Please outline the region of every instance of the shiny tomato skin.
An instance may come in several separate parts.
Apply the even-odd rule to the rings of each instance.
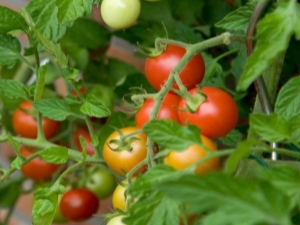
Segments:
[[[126,209],[126,202],[125,193],[128,183],[127,181],[123,181],[122,184],[118,184],[113,193],[112,198],[112,202],[114,209],[119,209],[117,210],[125,211]]]
[[[209,87],[207,86],[202,88],[202,92],[207,96],[206,100],[203,102],[195,113],[183,111],[186,107],[186,99],[182,98],[179,104],[179,117],[182,125],[189,123],[198,126],[201,130],[201,134],[209,138],[217,138],[226,136],[235,126],[238,120],[238,108],[233,98],[226,92],[218,88],[214,87]],[[188,92],[192,95],[197,94],[198,88],[193,89]]]
[[[89,155],[93,155],[95,153],[95,149],[93,145],[91,143],[92,139],[88,131],[83,128],[79,128],[75,130],[74,135],[74,141],[77,148],[81,151],[82,151],[82,147],[81,146],[79,137],[82,136],[86,142],[86,146],[87,154]]]
[[[143,133],[139,133],[133,136],[139,140],[134,140],[130,142],[131,151],[124,149],[117,150],[115,151],[110,148],[116,148],[117,145],[109,142],[112,140],[120,140],[119,132],[115,131],[107,138],[103,147],[103,156],[108,166],[115,172],[119,174],[124,175],[124,173],[127,173],[132,169],[139,163],[145,159],[147,155],[146,141],[146,137]],[[138,130],[138,127],[124,127],[119,130],[125,135],[127,135]],[[144,170],[146,168],[142,167],[136,173],[136,174]]]
[[[207,153],[204,148],[196,145],[190,145],[186,150],[178,152],[176,151],[171,151],[164,159],[164,164],[169,165],[175,169],[178,170],[186,168],[190,166],[194,163],[200,160],[205,157]],[[196,168],[194,172],[198,175],[201,175],[211,171],[216,171],[219,167],[220,162],[219,158],[216,157],[209,160],[203,163]],[[201,134],[201,139],[204,146],[210,150],[213,151],[217,151],[217,149],[215,145],[211,140],[206,137],[202,135]]]
[[[66,219],[73,221],[80,221],[88,219],[94,214],[96,213],[98,209],[100,204],[98,199],[96,195],[92,192],[87,189],[83,188],[74,188],[76,189],[71,189],[66,191],[62,196],[59,207],[62,214]]]
[[[61,165],[49,163],[45,161],[38,157],[34,158],[34,159],[22,166],[21,170],[24,175],[29,178],[35,181],[40,181],[47,180],[51,179],[53,174],[57,171],[60,166]],[[21,146],[20,151],[21,155],[25,157],[26,158],[30,157],[33,153],[26,148],[27,147]]]
[[[180,121],[177,108],[180,101],[180,97],[175,94],[171,93],[168,93],[165,97],[159,110],[157,118],[160,119],[169,119],[177,122],[180,123]],[[135,119],[136,126],[139,128],[142,128],[146,122],[147,123],[149,120],[151,111],[152,111],[155,101],[151,98],[147,99],[146,100],[136,114]]]
[[[33,138],[37,138],[38,129],[36,120],[32,115],[28,114],[21,110],[21,109],[26,110],[32,110],[34,109],[30,101],[24,101],[14,113],[13,118],[13,126],[15,133],[23,137],[35,139]],[[48,139],[54,136],[58,131],[60,127],[60,122],[49,119],[50,118],[43,117],[42,120],[42,127],[46,138]]]
[[[184,55],[186,51],[183,47],[178,46],[169,44],[164,52],[162,52],[159,56],[151,58],[149,56],[146,60],[145,65],[145,74],[148,81],[155,90],[160,90],[169,76],[171,71],[178,63]],[[180,74],[180,78],[184,86],[189,90],[193,88],[202,81],[205,71],[205,64],[201,54],[196,54],[187,64],[183,69]],[[173,88],[178,89],[178,86],[174,81]]]

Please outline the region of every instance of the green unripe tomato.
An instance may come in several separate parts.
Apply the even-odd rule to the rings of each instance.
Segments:
[[[100,11],[101,9],[101,15],[105,23],[112,28],[117,29],[124,29],[129,27],[134,24],[140,14],[141,6],[140,0],[103,0],[101,4]]]
[[[125,216],[118,216],[114,217],[108,221],[107,225],[126,225],[122,222],[122,218]]]
[[[92,173],[88,178],[84,186],[95,194],[98,198],[99,199],[104,199],[112,195],[117,185],[116,179],[114,175],[104,169],[98,168],[97,170],[92,172]]]

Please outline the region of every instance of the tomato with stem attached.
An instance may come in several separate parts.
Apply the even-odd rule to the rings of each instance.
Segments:
[[[124,175],[124,173],[127,173],[145,159],[147,155],[146,137],[143,133],[139,132],[137,127],[125,127],[115,131],[107,138],[103,147],[103,156],[108,166],[115,172],[119,174]],[[135,174],[140,172],[144,170],[146,166],[143,166],[137,170]]]
[[[62,196],[59,207],[62,214],[66,219],[74,221],[80,221],[88,219],[92,217],[92,215],[96,213],[99,207],[99,201],[96,195],[91,191],[85,188],[74,188],[76,189],[71,189],[66,191]]]
[[[180,101],[180,97],[173,93],[168,93],[165,97],[160,107],[157,117],[159,119],[169,119],[177,122],[180,123],[180,120],[178,114],[178,105]],[[156,101],[152,98],[147,98],[149,99],[146,99],[142,106],[138,111],[135,116],[135,121],[136,125],[138,128],[142,128],[146,122],[147,123],[150,119],[150,114],[154,106],[155,102]]]
[[[37,120],[36,119],[34,115],[36,112],[31,102],[29,101],[25,101],[20,104],[20,105],[18,109],[14,112],[13,116],[13,120],[12,122],[14,131],[19,135],[23,137],[30,138],[37,138],[38,130]],[[48,139],[56,135],[60,127],[60,122],[44,117],[42,119],[42,128],[44,132],[46,138]]]
[[[81,151],[83,150],[81,145],[80,142],[80,136],[85,140],[86,144],[86,150],[88,155],[93,155],[95,153],[95,149],[93,145],[91,143],[92,139],[88,131],[83,128],[79,128],[75,130],[74,135],[74,141],[77,148]]]
[[[182,98],[179,104],[179,117],[182,125],[189,123],[199,127],[201,130],[201,134],[209,138],[217,138],[226,136],[235,126],[238,120],[238,108],[236,103],[232,97],[226,92],[219,88],[206,86],[201,89],[201,94],[205,99],[199,107],[195,112],[189,112],[188,107],[189,102],[186,98]],[[189,91],[191,96],[195,96],[199,92],[199,88],[195,88]]]
[[[145,64],[145,74],[147,79],[153,88],[160,90],[163,86],[170,75],[171,72],[174,68],[179,62],[186,53],[186,49],[182,47],[171,44],[168,44],[166,50],[159,55],[155,57],[147,57]],[[204,76],[205,70],[205,64],[203,58],[200,53],[199,53],[192,57],[192,58],[185,66],[180,73],[179,76],[182,83],[188,90],[193,88],[200,84]],[[172,88],[179,89],[178,85],[174,81]]]
[[[182,151],[171,151],[164,159],[164,164],[169,165],[175,169],[180,170],[188,167],[200,160],[204,158],[207,155],[208,151],[216,151],[217,149],[215,145],[211,140],[206,137],[202,135],[201,134],[201,139],[204,147],[203,147],[196,145],[192,145],[190,146],[186,149]],[[218,157],[215,157],[199,165],[195,170],[195,174],[200,175],[204,174],[210,171],[214,171],[218,169],[219,167],[220,161]]]
[[[141,10],[141,5],[140,0],[103,0],[100,7],[101,15],[105,23],[112,28],[117,29],[124,29],[129,27],[134,24],[136,20],[137,20]]]
[[[94,168],[92,167],[88,169],[88,174],[86,180],[84,184],[84,187],[90,190],[100,199],[104,199],[112,195],[117,185],[116,179],[114,175],[106,170],[101,168]]]
[[[36,157],[24,165],[22,166],[21,170],[24,175],[29,178],[35,181],[41,181],[51,179],[53,175],[58,169],[61,165],[50,163],[49,163],[45,161],[39,157]],[[34,154],[30,149],[24,146],[21,146],[20,150],[20,154],[26,158],[27,158]]]

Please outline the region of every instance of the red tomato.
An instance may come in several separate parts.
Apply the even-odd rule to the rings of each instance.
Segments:
[[[111,143],[111,140],[120,141],[120,134],[116,131],[115,131],[107,138],[103,147],[103,156],[108,166],[114,171],[119,174],[124,175],[124,173],[127,173],[132,169],[139,163],[145,159],[147,155],[146,138],[145,134],[139,133],[132,136],[136,139],[131,141],[127,139],[128,143],[124,143],[128,149],[122,146],[120,149],[114,150],[112,149],[118,147],[116,143]],[[127,135],[138,130],[138,128],[134,127],[127,127],[119,129],[123,135]],[[139,170],[136,173],[140,172],[145,169],[144,167]]]
[[[82,151],[82,148],[80,142],[79,136],[82,136],[86,142],[86,146],[87,154],[89,155],[93,155],[95,153],[95,149],[93,145],[91,143],[92,139],[89,133],[89,132],[82,128],[78,128],[74,133],[74,139],[76,147],[81,151]]]
[[[186,150],[178,152],[179,151],[171,151],[164,159],[164,164],[169,165],[175,169],[180,170],[188,167],[200,160],[204,158],[207,154],[206,150],[204,148],[197,145],[190,145]],[[219,158],[213,158],[199,165],[195,170],[195,174],[200,175],[204,174],[210,171],[214,171],[218,169],[219,167],[220,161],[219,163]],[[212,151],[217,151],[217,149],[215,145],[211,140],[206,137],[202,135],[201,134],[201,139],[204,146],[208,149]]]
[[[87,189],[83,188],[78,188],[76,189],[71,189],[65,192],[62,196],[59,206],[62,214],[66,219],[74,221],[79,221],[83,220],[88,219],[94,214],[96,213],[100,204],[98,199],[96,195],[92,192]]]
[[[146,77],[149,82],[156,90],[160,90],[169,76],[171,71],[178,63],[184,55],[186,51],[184,48],[175,45],[169,44],[164,52],[159,55],[159,56],[151,58],[147,58],[145,64],[145,73]],[[182,82],[187,89],[191,89],[193,88],[202,81],[205,71],[205,64],[201,54],[196,54],[187,64],[183,69],[180,74],[180,78]],[[178,89],[178,85],[174,82],[172,87]]]
[[[37,123],[36,119],[29,113],[27,113],[21,110],[26,110],[30,111],[34,109],[30,101],[24,101],[14,113],[13,118],[13,127],[15,132],[19,135],[23,137],[30,138],[37,138],[37,131],[38,133]],[[54,136],[58,131],[60,126],[60,122],[52,120],[48,118],[43,117],[42,120],[42,127],[46,138],[48,139]]]
[[[197,126],[201,129],[201,134],[209,138],[217,138],[225,136],[234,128],[237,122],[238,118],[238,108],[233,98],[229,94],[222,90],[218,88],[212,87],[203,87],[202,90],[203,94],[208,98],[203,102],[195,113],[190,112],[181,110],[186,109],[186,99],[182,98],[179,104],[179,117],[182,124],[188,123],[193,124]],[[198,92],[198,88],[190,90],[190,94],[194,95]]]
[[[21,170],[24,175],[29,178],[30,178],[35,181],[39,181],[51,179],[53,174],[55,173],[60,166],[60,165],[49,163],[45,161],[38,157],[34,158],[34,159],[22,166]],[[33,154],[33,152],[29,151],[26,147],[22,146],[21,145],[20,151],[21,155],[27,158]]]
[[[180,97],[172,93],[168,93],[164,99],[159,111],[157,118],[162,119],[170,119],[180,123],[178,112],[177,108],[180,101]],[[149,121],[150,113],[152,110],[155,102],[152,98],[146,100],[143,105],[136,114],[135,119],[136,125],[138,128],[142,128],[146,122],[147,123]]]

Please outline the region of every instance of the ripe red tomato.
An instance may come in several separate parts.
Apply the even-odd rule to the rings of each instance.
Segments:
[[[190,145],[186,150],[178,152],[179,151],[171,151],[164,159],[164,164],[169,165],[175,169],[180,170],[188,167],[205,157],[207,154],[206,150],[204,148],[197,145]],[[214,171],[218,169],[220,163],[219,158],[213,158],[198,166],[195,170],[195,174],[200,175],[204,174],[210,171]],[[205,147],[212,151],[216,151],[217,149],[213,142],[205,136],[201,135],[201,140]]]
[[[207,97],[205,101],[201,104],[197,111],[194,113],[187,111],[181,111],[186,109],[186,99],[182,98],[179,104],[179,117],[182,124],[186,124],[188,122],[197,126],[201,129],[201,134],[209,138],[217,138],[225,136],[234,128],[237,122],[238,118],[238,108],[233,98],[229,94],[222,90],[218,88],[214,87],[203,87],[202,90],[203,94]],[[190,94],[194,95],[198,92],[198,88],[190,90]]]
[[[184,55],[186,51],[184,48],[175,45],[169,44],[164,52],[159,55],[159,56],[151,58],[147,58],[145,64],[145,73],[146,77],[149,82],[156,90],[160,90],[169,76],[171,71],[178,63]],[[184,85],[188,90],[193,88],[202,81],[205,71],[205,64],[201,54],[196,54],[187,64],[183,69],[180,74],[180,79]],[[174,82],[172,87],[178,89],[178,85]]]
[[[30,111],[34,112],[34,108],[31,103],[32,102],[26,101],[24,101],[14,113],[13,118],[13,127],[15,132],[19,135],[23,137],[30,138],[37,138],[37,134],[38,130],[37,126],[37,122],[33,115],[29,113]],[[46,138],[48,139],[54,136],[58,131],[60,127],[60,122],[52,120],[48,118],[43,117],[42,120],[42,127]],[[29,111],[28,113],[22,110]]]
[[[92,192],[87,189],[83,188],[79,188],[75,189],[71,189],[65,192],[62,196],[59,207],[63,216],[69,220],[75,221],[79,221],[87,219],[88,219],[93,216],[92,215],[96,213],[100,204],[98,199],[96,195]]]
[[[103,156],[108,166],[114,171],[119,174],[124,175],[124,173],[127,173],[132,169],[139,163],[145,159],[147,155],[146,141],[146,137],[143,133],[139,133],[132,136],[136,139],[130,141],[128,138],[126,143],[128,150],[124,147],[117,150],[112,149],[118,147],[116,143],[111,143],[112,140],[120,141],[120,134],[116,131],[115,131],[107,138],[103,147]],[[123,135],[127,135],[138,130],[138,128],[134,127],[127,127],[119,129]],[[139,173],[146,168],[142,168],[136,172]]]
[[[78,128],[74,133],[74,139],[76,147],[81,151],[82,151],[82,147],[81,146],[79,137],[82,136],[86,142],[86,146],[87,154],[89,155],[93,155],[95,153],[95,149],[93,145],[91,143],[92,139],[89,133],[89,132],[82,128]]]
[[[168,93],[165,97],[160,108],[157,118],[162,119],[170,119],[179,123],[180,123],[180,120],[178,114],[178,110],[177,110],[180,99],[177,95],[172,93]],[[155,102],[154,99],[150,98],[144,102],[142,106],[136,114],[135,118],[136,126],[141,129],[144,125],[146,123],[149,121],[150,113],[152,110]]]
[[[39,181],[51,179],[52,175],[56,172],[60,165],[49,163],[45,161],[38,157],[34,158],[34,159],[22,166],[21,170],[24,175],[29,178],[30,178],[35,181]],[[33,154],[33,152],[29,151],[26,147],[22,146],[21,145],[20,151],[21,155],[27,158]]]

